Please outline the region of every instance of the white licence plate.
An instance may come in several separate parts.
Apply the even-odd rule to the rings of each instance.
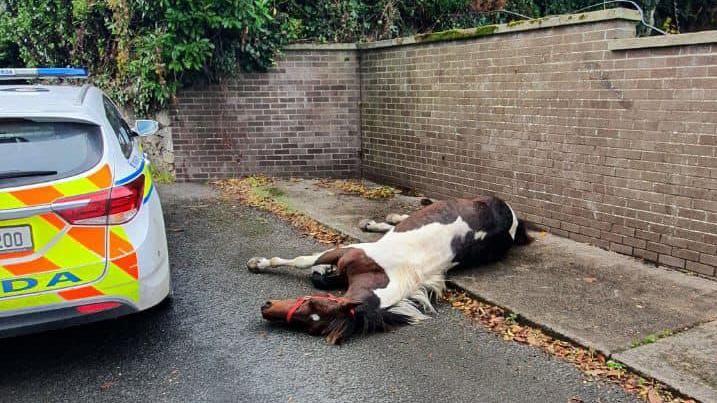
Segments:
[[[0,254],[11,252],[25,251],[33,249],[33,243],[31,230],[30,226],[18,226],[16,227],[0,227]]]

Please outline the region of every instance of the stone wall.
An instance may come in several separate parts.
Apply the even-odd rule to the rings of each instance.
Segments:
[[[163,176],[162,180],[167,180],[174,176],[174,156],[171,121],[167,111],[162,111],[155,114],[152,118],[158,121],[160,125],[160,129],[156,135],[147,137],[141,138],[142,146],[143,151],[148,157],[155,168],[154,171],[155,175],[158,173]]]
[[[136,117],[132,109],[120,106],[119,108],[121,113],[125,118],[128,124],[133,128],[136,119],[154,119],[159,123],[160,127],[159,131],[154,136],[140,137],[139,140],[144,154],[149,158],[152,168],[153,175],[162,182],[171,181],[174,177],[174,152],[173,147],[171,122],[168,111],[164,110],[157,112],[150,116],[144,116]]]
[[[211,85],[195,85],[179,92],[171,113],[176,175],[179,180],[202,180],[226,178],[258,173],[280,176],[315,177],[355,177],[359,175],[360,161],[358,54],[355,50],[325,50],[289,51],[277,62],[277,67],[268,73],[240,74],[234,79]]]
[[[717,264],[717,33],[702,34],[699,40],[683,41],[684,37],[634,39],[637,15],[623,10],[548,19],[521,26],[498,26],[491,35],[460,41],[405,45],[407,41],[380,42],[366,47],[361,53],[363,172],[370,179],[417,189],[438,197],[493,193],[509,201],[521,216],[553,233],[658,263],[714,277]]]

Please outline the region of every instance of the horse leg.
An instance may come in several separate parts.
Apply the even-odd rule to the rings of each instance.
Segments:
[[[392,213],[387,215],[385,220],[387,224],[393,225],[397,225],[409,217],[409,215]]]
[[[365,219],[360,221],[358,225],[361,230],[365,232],[386,233],[390,231],[395,227],[393,225],[386,223],[378,223],[373,220]]]
[[[338,260],[347,250],[337,248],[325,252],[307,256],[299,256],[292,259],[285,259],[278,257],[267,258],[263,257],[254,257],[249,260],[246,265],[248,270],[255,273],[263,269],[271,267],[278,267],[283,266],[301,269],[305,269],[317,266],[334,266]]]
[[[314,287],[321,290],[334,290],[347,287],[347,283],[348,279],[345,273],[339,270],[336,266],[330,265],[321,265],[312,267],[311,274],[311,281]]]
[[[404,215],[392,213],[386,216],[385,222],[378,223],[373,220],[367,219],[361,220],[359,223],[359,228],[366,232],[387,233],[393,229],[395,225],[408,218],[408,215]]]

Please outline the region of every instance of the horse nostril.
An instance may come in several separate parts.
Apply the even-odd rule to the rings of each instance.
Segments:
[[[272,305],[271,301],[266,301],[262,307],[260,308],[263,309],[267,309],[271,307]]]

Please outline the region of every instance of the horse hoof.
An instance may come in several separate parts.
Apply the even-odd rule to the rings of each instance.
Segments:
[[[329,264],[319,264],[321,265],[316,265],[311,267],[311,272],[321,276],[331,275],[335,274],[337,269],[336,266]]]
[[[259,265],[263,258],[257,257],[253,257],[247,261],[246,266],[249,271],[253,273],[259,273],[260,269]]]
[[[333,290],[344,288],[347,286],[347,280],[346,276],[341,275],[337,274],[333,274],[323,275],[317,272],[313,272],[311,275],[311,281],[314,287],[320,290],[324,290],[328,291]]]
[[[404,215],[393,213],[387,215],[385,219],[386,223],[393,225],[396,225],[400,223],[408,217],[407,215]]]
[[[374,221],[369,219],[364,219],[360,221],[358,225],[359,227],[362,231],[366,231],[368,230],[368,226],[375,222]]]

